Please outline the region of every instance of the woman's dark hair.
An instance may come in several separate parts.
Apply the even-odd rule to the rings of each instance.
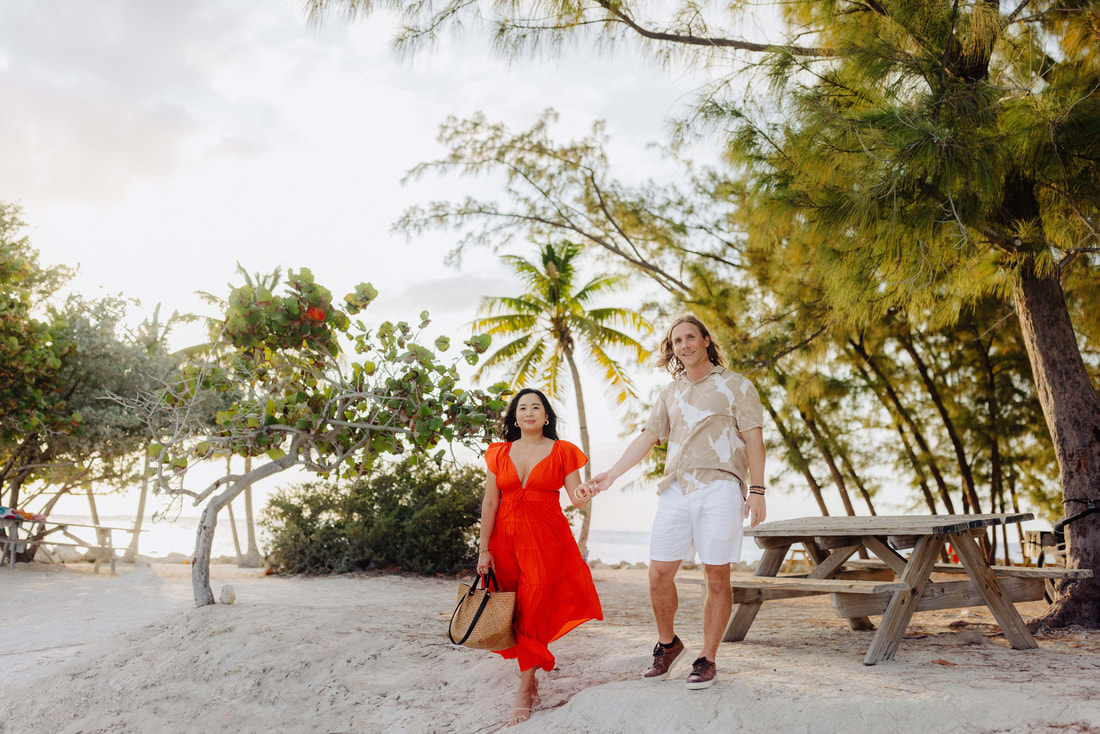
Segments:
[[[554,440],[558,440],[557,429],[557,417],[547,398],[541,391],[531,388],[523,388],[511,400],[504,418],[501,433],[505,441],[514,441],[520,438],[521,432],[518,426],[516,417],[519,400],[524,396],[530,394],[537,395],[543,405],[548,422],[543,426],[543,435]]]

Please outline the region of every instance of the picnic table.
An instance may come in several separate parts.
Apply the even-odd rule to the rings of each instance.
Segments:
[[[82,523],[29,520],[21,518],[5,518],[0,520],[0,567],[6,559],[14,570],[15,555],[29,545],[35,546],[54,563],[58,562],[46,546],[80,548],[99,552],[94,559],[94,570],[97,574],[104,557],[109,561],[112,573],[116,572],[116,548],[113,543],[112,535],[113,531],[130,533],[139,532],[134,529]],[[96,541],[86,540],[78,536],[75,528],[95,531]],[[37,527],[32,532],[29,527]],[[28,526],[25,532],[23,526]]]
[[[863,661],[868,666],[893,658],[914,611],[987,605],[1013,648],[1026,649],[1038,647],[1013,603],[1042,597],[1044,578],[1091,578],[1089,569],[1033,568],[991,565],[977,540],[990,527],[1033,519],[1031,513],[967,515],[810,517],[769,522],[744,530],[765,551],[754,575],[731,580],[736,607],[722,641],[743,641],[763,602],[819,594],[832,594],[834,608],[857,630],[875,630],[868,616],[883,615]],[[804,547],[815,566],[805,575],[778,576],[789,551],[796,545]],[[931,583],[932,571],[965,575],[965,580]],[[940,554],[948,543],[961,564],[937,564]],[[851,560],[863,548],[876,559]],[[912,547],[908,558],[897,550]]]

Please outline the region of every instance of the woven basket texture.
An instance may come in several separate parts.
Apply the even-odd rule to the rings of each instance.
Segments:
[[[450,633],[453,639],[460,640],[469,629],[484,596],[490,593],[490,598],[473,631],[463,644],[468,647],[489,650],[505,650],[516,645],[512,623],[516,596],[515,592],[494,591],[490,589],[479,588],[469,595],[470,584],[460,584],[457,599],[458,609],[451,622]]]

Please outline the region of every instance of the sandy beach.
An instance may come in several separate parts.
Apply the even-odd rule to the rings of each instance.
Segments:
[[[444,635],[458,580],[397,575],[353,575],[317,578],[264,576],[263,572],[219,564],[212,573],[215,596],[226,583],[235,589],[236,603],[194,608],[188,565],[147,563],[93,576],[87,564],[31,564],[0,570],[3,690],[0,729],[4,734],[67,734],[181,732],[490,732],[502,729],[518,679],[513,661],[451,645]],[[544,702],[516,732],[766,732],[1035,733],[1100,732],[1100,632],[1079,630],[1038,633],[1039,650],[1013,651],[985,608],[916,614],[894,661],[870,667],[861,664],[871,633],[851,631],[823,597],[766,604],[746,641],[721,645],[718,684],[706,691],[687,691],[683,684],[690,660],[681,660],[665,683],[640,681],[654,641],[644,570],[596,569],[594,573],[606,620],[585,625],[551,646],[559,662],[553,672],[539,674]],[[693,658],[701,642],[702,595],[696,587],[683,586],[678,630]],[[1041,612],[1042,604],[1020,605],[1025,615]]]

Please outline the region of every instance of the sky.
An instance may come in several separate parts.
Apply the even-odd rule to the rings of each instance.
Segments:
[[[580,48],[554,58],[506,63],[472,32],[463,40],[448,39],[412,60],[397,59],[388,44],[393,28],[384,17],[350,23],[337,14],[318,25],[308,23],[299,1],[211,0],[177,3],[118,0],[0,1],[0,200],[19,203],[42,263],[79,267],[70,289],[89,297],[118,294],[139,300],[131,318],[137,323],[161,303],[163,313],[209,313],[196,291],[226,295],[238,263],[251,273],[306,267],[337,296],[368,280],[382,293],[368,313],[373,318],[415,320],[424,308],[433,314],[437,332],[464,336],[483,296],[513,294],[517,286],[492,252],[473,251],[458,269],[442,264],[457,235],[437,232],[410,241],[390,228],[408,206],[491,190],[492,181],[431,177],[403,186],[401,179],[413,165],[442,155],[436,131],[449,114],[464,118],[477,112],[521,130],[551,106],[561,113],[554,133],[560,138],[584,135],[596,119],[606,121],[614,175],[630,182],[663,175],[665,163],[651,145],[665,139],[670,117],[681,110],[702,79],[666,71],[628,51],[599,55]],[[591,374],[585,379],[596,471],[611,465],[626,444],[617,412]],[[594,505],[593,528],[647,529],[656,503],[652,488],[610,492]],[[772,518],[816,514],[817,508],[803,495],[787,499],[773,494]],[[636,378],[643,391],[663,382],[651,367],[640,367]],[[573,405],[559,407],[569,436]],[[624,294],[617,305],[639,302],[637,294]]]

